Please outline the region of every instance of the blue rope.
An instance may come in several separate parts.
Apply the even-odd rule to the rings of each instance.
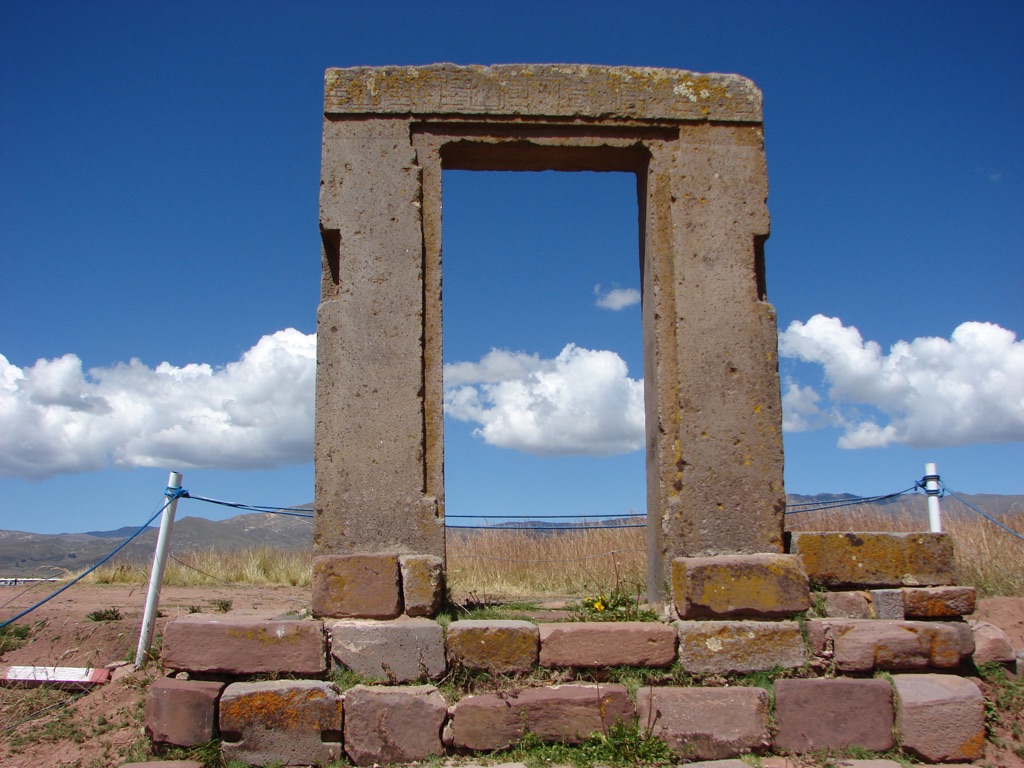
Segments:
[[[645,528],[647,524],[629,524],[625,525],[581,525],[553,526],[549,527],[543,526],[504,526],[500,527],[490,526],[446,526],[446,530],[485,530],[501,532],[508,531],[554,531],[571,532],[583,530],[604,530],[626,528]]]
[[[582,515],[541,515],[545,520],[556,519],[613,519],[636,518],[645,518],[647,514],[633,513],[627,514],[604,514]],[[520,520],[524,519],[522,515],[507,516],[499,515],[480,514],[466,515],[456,515],[446,514],[446,518],[459,519],[497,519]]]
[[[786,515],[837,508],[886,500],[900,496],[915,491],[919,486],[915,483],[913,487],[894,493],[870,497],[856,497],[832,501],[809,502],[787,505]]]
[[[952,490],[947,488],[943,485],[943,490],[983,517],[1011,534],[1019,539],[1024,540],[1024,536],[996,519],[987,514]]]
[[[268,506],[252,505],[236,502],[223,501],[201,496],[192,495],[185,491],[184,497],[195,500],[236,509],[289,516],[307,518],[314,518],[313,514],[309,512],[307,507],[272,507]]]
[[[62,587],[35,604],[0,624],[0,629],[4,628],[36,609],[63,592],[108,561],[129,543],[147,530],[150,524],[176,499],[188,496],[183,489],[167,488],[168,499],[139,529],[98,562]]]

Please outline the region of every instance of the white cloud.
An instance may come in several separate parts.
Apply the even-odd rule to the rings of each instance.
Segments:
[[[614,288],[606,292],[602,292],[600,283],[594,286],[594,293],[597,298],[595,302],[598,307],[615,311],[617,311],[641,302],[641,293],[638,289],[630,288]]]
[[[175,367],[165,362],[151,369],[138,360],[83,372],[81,359],[71,354],[20,369],[0,354],[0,474],[35,478],[102,469],[111,465],[189,468],[267,468],[311,459],[316,339],[290,328],[262,338],[238,360],[218,369],[204,363]]]
[[[644,443],[643,381],[629,378],[626,363],[615,352],[584,349],[568,343],[555,359],[542,359],[522,353],[493,350],[478,363],[461,363],[445,366],[445,413],[452,417],[481,424],[474,432],[488,444],[543,455],[614,455],[641,449]]]
[[[816,315],[804,323],[795,320],[780,336],[780,355],[822,365],[829,388],[830,409],[820,410],[812,389],[790,386],[784,404],[797,409],[785,418],[798,428],[813,428],[831,420],[845,429],[838,445],[844,448],[884,447],[891,444],[905,444],[920,448],[1024,440],[1024,341],[1017,341],[1014,333],[992,323],[966,322],[956,328],[949,339],[925,337],[895,343],[886,354],[875,341],[864,341],[856,327],[845,327],[839,319]],[[843,409],[843,404],[860,404],[875,408],[889,420],[883,424]]]

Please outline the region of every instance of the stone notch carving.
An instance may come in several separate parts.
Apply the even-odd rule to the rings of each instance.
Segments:
[[[647,438],[648,598],[661,601],[673,558],[781,552],[785,500],[775,312],[766,299],[763,245],[769,234],[760,91],[744,77],[660,69],[571,65],[436,66],[333,69],[326,71],[320,218],[323,249],[316,402],[314,542],[318,558],[374,554],[444,556],[441,283],[441,169],[627,171],[637,176],[641,237],[640,255]]]

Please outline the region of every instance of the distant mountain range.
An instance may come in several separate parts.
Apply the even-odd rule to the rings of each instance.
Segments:
[[[104,557],[120,542],[135,532],[136,528],[124,527],[110,531],[91,531],[84,533],[44,534],[0,530],[0,576],[38,577],[59,576],[85,568]],[[212,549],[220,551],[260,546],[298,550],[312,545],[312,519],[263,512],[262,514],[241,514],[222,521],[193,517],[178,518],[174,526],[172,552],[181,552]],[[927,526],[927,501],[923,493],[917,493],[845,508],[847,512],[876,511],[897,516],[908,515]],[[1004,521],[1013,519],[1018,530],[1024,517],[1024,495],[975,494],[962,496],[986,513]],[[121,561],[151,561],[158,529],[151,527],[116,555]],[[799,505],[832,502],[850,502],[858,498],[849,494],[820,494],[812,496],[791,494],[788,498],[791,512],[800,509]],[[553,522],[525,519],[518,522],[503,522],[490,527],[573,528],[578,524],[563,521]],[[943,518],[952,519],[977,514],[951,496],[942,499]],[[642,523],[641,518],[617,518],[585,523],[589,525],[616,525]],[[817,517],[824,511],[797,512],[800,516]]]

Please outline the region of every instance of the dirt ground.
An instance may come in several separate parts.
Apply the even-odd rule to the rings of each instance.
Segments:
[[[0,689],[0,764],[8,768],[104,768],[121,765],[129,759],[141,761],[151,757],[142,728],[145,688],[159,671],[152,666],[140,672],[124,662],[135,652],[145,599],[143,587],[118,585],[76,585],[18,622],[35,627],[22,647],[0,654],[0,667],[19,665],[102,667],[119,663],[112,682],[84,695],[42,689]],[[156,634],[170,620],[197,610],[211,614],[227,608],[230,615],[276,616],[309,608],[309,588],[241,587],[166,588],[163,592]],[[1024,598],[999,597],[980,601],[974,618],[995,624],[1009,635],[1016,649],[1024,648]],[[24,587],[0,587],[0,620],[12,615],[46,595],[51,585],[43,585],[26,592]],[[990,744],[988,753],[976,764],[1008,768],[1024,768],[1024,758]],[[87,614],[116,608],[122,618],[110,621],[89,621]],[[1009,742],[1013,738],[1008,725],[1000,731]]]

